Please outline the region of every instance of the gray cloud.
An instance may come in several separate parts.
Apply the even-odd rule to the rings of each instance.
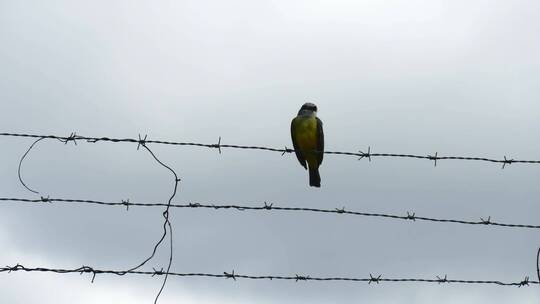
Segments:
[[[192,141],[232,143],[290,147],[289,122],[304,101],[315,101],[325,125],[327,149],[354,151],[370,146],[377,152],[460,155],[538,159],[540,144],[533,135],[538,128],[540,64],[537,14],[540,8],[536,1],[395,1],[375,3],[371,1],[229,1],[103,2],[58,1],[43,3],[36,1],[5,1],[0,4],[0,129],[7,131],[66,135],[73,131],[90,136],[136,137],[138,133],[157,139]],[[171,210],[175,241],[175,272],[235,272],[253,274],[295,274],[366,277],[370,273],[393,277],[431,277],[448,274],[449,278],[519,280],[525,275],[534,276],[534,257],[538,245],[535,231],[394,221],[325,215],[184,210]],[[503,170],[492,164],[440,161],[436,169],[429,161],[377,158],[370,162],[328,155],[321,168],[323,187],[319,190],[307,188],[307,175],[292,155],[225,149],[220,156],[215,150],[150,146],[160,158],[175,169],[183,180],[175,202],[274,204],[382,212],[473,219],[490,216],[499,221],[538,224],[538,167],[514,164]],[[39,263],[31,266],[126,268],[145,258],[161,231],[161,209],[130,209],[87,206],[26,206],[2,203],[0,217],[0,258],[4,264]],[[76,146],[45,140],[28,157],[23,167],[24,180],[47,196],[56,197],[165,202],[172,188],[170,173],[155,164],[150,155],[130,144],[82,143]],[[371,287],[366,284],[263,282],[174,278],[167,285],[161,303],[186,302],[276,303],[369,301],[376,303],[477,303],[538,302],[535,289],[386,283]],[[92,303],[151,301],[160,284],[155,278],[99,276],[93,286],[86,277],[24,274],[0,274],[1,302]],[[17,162],[31,141],[3,137],[0,177],[4,196],[33,197],[17,182]],[[165,265],[166,252],[163,248],[153,266]],[[29,283],[48,286],[27,293]]]

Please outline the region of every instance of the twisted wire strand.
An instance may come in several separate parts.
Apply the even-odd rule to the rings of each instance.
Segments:
[[[203,204],[198,203],[178,204],[172,203],[168,204],[162,203],[145,203],[131,202],[127,199],[120,202],[112,202],[93,200],[55,198],[43,197],[39,199],[15,198],[0,197],[0,201],[41,204],[46,203],[70,203],[85,204],[107,206],[122,206],[128,208],[132,206],[143,207],[163,207],[178,208],[222,210],[251,211],[280,211],[301,212],[345,215],[369,217],[374,217],[390,219],[403,220],[414,222],[419,221],[424,221],[442,223],[450,223],[472,225],[515,228],[540,229],[540,225],[518,224],[505,223],[493,221],[490,216],[486,219],[482,218],[476,221],[468,220],[437,218],[420,216],[408,211],[406,215],[401,215],[381,213],[373,213],[345,210],[345,208],[324,209],[318,208],[292,207],[281,207],[265,202],[259,206],[237,205]]]
[[[236,279],[267,280],[279,280],[306,281],[345,281],[374,283],[387,282],[414,282],[435,283],[480,284],[504,286],[513,286],[520,287],[540,284],[540,282],[531,280],[526,276],[522,281],[506,282],[495,280],[476,280],[454,279],[448,279],[446,275],[443,277],[437,276],[431,279],[427,278],[387,278],[380,275],[375,276],[371,274],[367,277],[362,278],[350,277],[317,277],[306,275],[253,275],[239,274],[234,272],[212,273],[189,273],[167,272],[155,270],[153,271],[129,271],[128,274],[154,276],[160,276],[164,275],[180,277],[202,277],[232,279],[236,281]],[[82,266],[78,268],[71,269],[38,267],[32,268],[18,264],[14,266],[0,267],[0,273],[5,272],[9,273],[18,271],[29,272],[45,272],[61,274],[77,273],[81,274],[86,273],[92,274],[92,283],[98,274],[126,275],[126,271],[95,269],[89,266]]]
[[[213,144],[209,144],[194,142],[181,142],[158,140],[143,139],[129,138],[93,137],[81,136],[73,133],[69,136],[46,135],[42,135],[18,133],[9,133],[3,132],[0,136],[20,137],[33,138],[56,139],[64,142],[80,140],[85,140],[92,143],[101,142],[99,141],[116,143],[123,142],[141,144],[157,144],[181,146],[193,146],[217,149],[221,152],[222,148],[261,150],[276,152],[282,153],[282,154],[295,152],[295,150],[286,147],[282,149],[269,147],[247,145],[221,144],[221,137],[217,143]],[[504,164],[503,166],[515,163],[532,164],[540,164],[540,160],[531,160],[507,159],[506,156],[502,159],[498,159],[483,157],[449,156],[438,156],[438,153],[431,155],[397,154],[398,153],[372,153],[369,147],[368,152],[322,151],[326,154],[356,156],[360,159],[366,158],[370,160],[373,157],[386,157],[423,159],[432,161],[436,164],[438,160],[456,160],[479,161]]]

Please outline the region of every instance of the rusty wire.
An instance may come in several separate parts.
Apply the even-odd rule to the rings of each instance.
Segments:
[[[344,281],[373,283],[390,282],[407,282],[449,284],[453,283],[464,284],[479,284],[521,287],[540,284],[540,281],[531,281],[527,275],[522,281],[506,282],[496,280],[479,280],[449,279],[447,275],[441,276],[436,276],[432,279],[428,278],[387,278],[380,275],[375,275],[369,274],[369,277],[360,278],[352,277],[318,277],[307,275],[298,275],[300,274],[282,276],[278,275],[248,275],[235,273],[235,271],[219,273],[189,273],[167,272],[160,270],[155,270],[151,271],[128,271],[127,274],[154,276],[160,276],[164,275],[182,277],[203,277],[232,279],[235,281],[239,279],[264,280],[286,280],[298,282],[301,281]],[[89,266],[82,266],[78,268],[71,269],[51,268],[38,267],[34,268],[28,268],[22,265],[18,264],[14,266],[0,267],[0,273],[5,272],[9,273],[18,271],[31,272],[47,272],[61,274],[77,273],[82,274],[87,273],[92,275],[92,283],[98,274],[126,275],[125,271],[95,269]]]
[[[178,208],[222,210],[251,211],[260,211],[264,212],[275,211],[305,212],[312,213],[334,214],[380,218],[402,220],[413,222],[420,221],[424,221],[440,223],[451,223],[468,225],[517,228],[540,229],[540,225],[518,224],[505,223],[493,221],[490,215],[487,219],[481,218],[475,221],[471,220],[451,219],[418,216],[415,212],[407,212],[406,215],[401,215],[381,213],[372,213],[346,210],[345,207],[329,209],[298,207],[283,207],[277,206],[271,203],[265,202],[257,206],[222,204],[203,204],[190,202],[186,204],[164,203],[146,203],[132,202],[128,199],[124,199],[119,202],[111,202],[95,200],[54,198],[46,197],[42,197],[38,199],[0,197],[0,201],[38,204],[49,203],[70,203],[109,206],[120,206],[125,207],[128,211],[130,206],[141,207],[163,207]]]
[[[91,143],[103,141],[116,143],[121,142],[134,143],[139,145],[144,144],[159,144],[181,146],[191,146],[204,147],[213,149],[217,149],[221,154],[222,148],[261,150],[276,152],[283,154],[296,152],[295,150],[286,147],[282,148],[276,148],[260,146],[237,145],[231,144],[222,144],[220,136],[217,143],[209,144],[193,142],[181,142],[158,140],[153,140],[147,139],[147,136],[137,138],[121,138],[99,137],[92,137],[82,136],[72,133],[68,136],[46,135],[27,134],[17,133],[0,133],[0,136],[23,137],[31,138],[56,139],[66,143],[72,141],[76,143],[77,140],[84,140]],[[356,152],[330,151],[324,151],[324,154],[345,155],[358,157],[359,160],[365,158],[371,161],[372,157],[408,158],[423,159],[433,161],[436,167],[438,160],[456,160],[479,161],[503,164],[502,165],[503,170],[507,164],[508,165],[516,163],[531,164],[540,164],[540,160],[522,160],[504,157],[501,159],[496,159],[484,157],[450,156],[439,156],[438,152],[433,154],[421,155],[406,154],[386,153],[371,153],[371,147],[368,147],[367,152],[360,151]]]

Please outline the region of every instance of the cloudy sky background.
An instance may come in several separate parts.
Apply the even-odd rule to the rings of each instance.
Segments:
[[[135,137],[140,133],[152,139],[214,143],[221,135],[223,143],[290,147],[289,125],[302,103],[314,100],[324,123],[327,150],[358,151],[370,147],[376,152],[453,155],[539,159],[540,65],[540,2],[532,0],[502,1],[400,1],[14,1],[0,0],[0,131],[68,135],[73,131],[86,136]],[[366,277],[371,273],[391,277],[434,278],[437,274],[459,279],[521,281],[525,275],[535,278],[535,254],[540,244],[539,231],[401,221],[333,215],[172,209],[175,253],[172,271],[255,274]],[[259,206],[265,201],[280,205],[378,212],[476,220],[481,217],[503,222],[540,224],[539,188],[540,166],[513,164],[503,170],[497,164],[441,160],[436,168],[426,160],[374,158],[372,162],[349,157],[327,155],[321,168],[322,189],[309,188],[307,175],[293,155],[257,151],[224,149],[221,155],[213,149],[149,145],[159,158],[176,170],[182,179],[175,203],[233,203]],[[78,205],[28,205],[4,203],[0,204],[0,264],[68,268],[90,265],[96,268],[127,269],[147,256],[161,232],[161,209],[109,207]],[[171,277],[159,303],[411,303],[538,303],[540,296],[537,288],[405,283],[284,282]],[[171,174],[133,144],[83,143],[65,145],[52,140],[38,144],[23,165],[24,180],[44,196],[139,202],[166,202],[172,190]],[[20,273],[0,274],[1,303],[151,303],[161,283],[159,278],[98,276],[92,285],[91,276]],[[20,185],[17,178],[17,163],[32,141],[20,138],[0,138],[0,196],[38,198]],[[168,247],[164,247],[147,269],[164,267]]]

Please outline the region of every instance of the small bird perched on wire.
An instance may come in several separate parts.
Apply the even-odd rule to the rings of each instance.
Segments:
[[[304,168],[309,170],[309,185],[313,187],[320,187],[321,178],[319,172],[319,167],[323,160],[324,150],[324,142],[323,123],[317,116],[317,106],[312,103],[305,103],[300,109],[297,116],[291,121],[291,135],[294,148],[297,157],[300,163]]]

